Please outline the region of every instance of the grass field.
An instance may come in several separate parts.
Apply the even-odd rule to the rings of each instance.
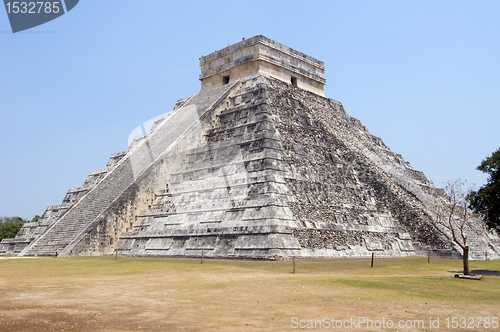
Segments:
[[[328,329],[328,323],[339,326],[337,320],[342,320],[343,327],[332,329],[342,331],[500,331],[491,317],[500,317],[500,261],[471,261],[472,272],[485,275],[481,281],[453,278],[461,269],[461,260],[431,259],[431,264],[427,264],[427,258],[417,257],[375,260],[375,266],[370,268],[370,259],[297,260],[297,274],[292,274],[292,261],[280,261],[207,260],[176,258],[134,258],[109,256],[105,257],[58,258],[22,258],[0,259],[0,331],[290,331],[299,330],[301,326],[308,330],[316,324],[317,330]],[[490,317],[489,329],[487,321],[476,317]],[[430,326],[431,316],[435,327]]]

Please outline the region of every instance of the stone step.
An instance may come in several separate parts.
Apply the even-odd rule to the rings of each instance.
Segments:
[[[93,189],[88,195],[83,197],[79,203],[64,216],[31,248],[25,253],[28,255],[53,254],[57,251],[61,251],[66,247],[83,231],[87,228],[90,224],[116,197],[122,193],[134,179],[131,167],[129,163],[123,163],[116,168],[101,184]]]
[[[60,254],[65,255],[70,254],[72,246],[99,221],[99,217],[106,213],[106,209],[110,208],[115,200],[119,199],[142,173],[148,170],[159,155],[176,144],[186,135],[199,126],[200,116],[196,107],[187,107],[183,110],[178,109],[156,126],[154,131],[150,131],[145,139],[132,147],[131,151],[119,153],[111,156],[106,169],[111,169],[101,179],[99,171],[90,174],[92,176],[97,175],[100,180],[97,184],[82,195],[78,195],[78,201],[40,237],[23,250],[22,255],[41,255],[52,254],[65,250]],[[229,87],[225,87],[225,92],[214,102],[207,105],[205,112],[219,104],[236,85],[237,81]],[[80,188],[69,192],[68,197],[79,193]],[[191,96],[181,107],[190,103],[194,96]],[[193,100],[193,106],[201,101]]]

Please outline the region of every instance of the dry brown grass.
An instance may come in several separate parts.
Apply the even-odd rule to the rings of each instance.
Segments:
[[[378,259],[372,269],[368,259],[342,259],[297,261],[297,274],[292,274],[292,261],[276,262],[221,260],[205,260],[203,265],[196,259],[152,258],[101,257],[68,258],[0,259],[0,331],[7,331],[284,331],[291,330],[291,317],[304,321],[329,317],[344,319],[367,317],[373,320],[425,320],[424,329],[403,329],[403,331],[428,330],[428,317],[439,318],[441,330],[446,331],[445,317],[500,317],[500,261],[471,262],[471,268],[489,274],[480,281],[453,278],[454,271],[459,270],[461,261],[433,259],[428,266],[426,258]],[[359,328],[342,330],[361,331],[378,330]],[[480,327],[474,331],[500,330]],[[452,331],[470,330],[457,328]]]

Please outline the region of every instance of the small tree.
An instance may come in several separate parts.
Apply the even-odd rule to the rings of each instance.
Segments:
[[[449,180],[445,188],[445,195],[442,195],[435,197],[434,211],[436,216],[436,222],[450,231],[454,242],[463,250],[463,265],[464,275],[470,275],[469,264],[469,247],[467,242],[466,225],[470,222],[473,217],[472,211],[469,209],[467,195],[470,190],[467,187],[466,183],[459,180]]]

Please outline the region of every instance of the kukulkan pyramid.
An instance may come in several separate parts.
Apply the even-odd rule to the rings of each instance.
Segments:
[[[423,173],[416,170],[398,154],[392,152],[381,139],[370,134],[360,121],[347,115],[341,103],[324,97],[324,62],[260,35],[227,47],[201,58],[201,92],[179,100],[171,113],[158,117],[148,133],[136,137],[127,151],[113,154],[104,169],[90,173],[82,187],[69,190],[60,205],[48,207],[39,222],[25,224],[15,239],[3,240],[0,245],[0,254],[28,256],[43,255],[73,256],[114,254],[115,250],[124,255],[171,256],[206,257],[275,259],[296,257],[335,257],[389,256],[432,255],[459,257],[460,253],[447,232],[432,222],[431,201],[437,190]],[[498,235],[478,222],[468,229],[471,259],[500,258],[500,241]]]

